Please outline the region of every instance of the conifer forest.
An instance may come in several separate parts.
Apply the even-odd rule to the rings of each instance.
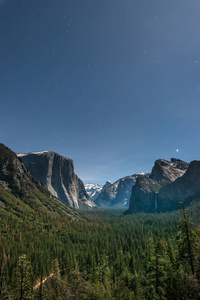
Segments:
[[[25,211],[12,214],[0,208],[0,299],[120,299],[153,299],[169,300],[174,299],[199,299],[200,295],[200,240],[199,223],[200,207],[197,203],[191,210],[185,209],[183,202],[178,212],[156,214],[141,214],[125,215],[123,211],[107,211],[99,210],[88,213],[82,213],[79,220],[66,217],[56,216],[46,213],[36,212],[28,215]]]

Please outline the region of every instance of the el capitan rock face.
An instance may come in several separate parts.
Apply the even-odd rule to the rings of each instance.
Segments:
[[[83,183],[74,172],[73,161],[54,152],[50,151],[46,151],[42,152],[36,152],[25,154],[17,154],[23,161],[29,170],[32,175],[46,187],[51,193],[53,195],[67,203],[72,206],[78,209],[81,208],[92,208],[96,206],[92,200],[89,197],[85,190],[84,184]]]
[[[36,178],[32,176],[25,165],[23,161],[21,161],[13,151],[4,145],[0,143],[0,206],[12,215],[19,217],[24,214],[30,215],[37,214],[43,214],[48,212],[49,215],[60,216],[66,216],[77,220],[82,219],[81,215],[73,208],[68,205],[51,194],[46,187],[39,182]]]
[[[132,189],[129,208],[128,213],[137,212],[152,212],[156,210],[161,211],[177,209],[177,205],[174,203],[178,202],[177,196],[175,202],[170,202],[168,201],[170,197],[173,198],[176,193],[176,182],[181,182],[182,178],[186,175],[189,164],[181,160],[172,158],[170,162],[162,159],[156,160],[153,168],[149,178],[142,178],[138,177],[135,185]],[[170,186],[173,191],[171,195],[167,196],[170,190]],[[182,182],[180,188],[182,189]],[[174,186],[174,188],[171,187]]]

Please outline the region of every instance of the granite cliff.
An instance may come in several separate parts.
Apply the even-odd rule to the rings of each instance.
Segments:
[[[200,161],[192,161],[189,166],[187,170],[182,177],[179,178],[170,184],[167,185],[160,190],[158,194],[158,204],[160,208],[162,211],[176,209],[180,208],[180,207],[179,203],[181,199],[184,199],[185,205],[187,205],[191,204],[196,201],[199,201],[200,197]]]
[[[189,164],[183,161],[178,159],[172,158],[170,162],[162,159],[156,160],[153,168],[149,178],[145,178],[139,176],[136,182],[131,191],[130,204],[128,212],[130,213],[135,212],[152,212],[156,210],[161,211],[168,210],[177,209],[175,202],[179,201],[176,199],[172,206],[167,199],[170,198],[167,196],[170,186],[174,186],[173,183],[180,180],[181,182],[181,179],[187,171]],[[171,189],[174,191],[176,189],[175,187]]]
[[[36,152],[25,154],[17,154],[23,161],[32,175],[46,187],[51,193],[51,194],[67,203],[75,208],[79,209],[92,208],[96,206],[87,194],[83,183],[75,173],[74,170],[73,161],[70,159],[51,151],[45,151],[41,152]]]
[[[150,178],[146,177],[139,176],[137,179],[136,183],[132,188],[130,200],[129,210],[128,211],[129,213],[140,212],[153,212],[156,208],[157,210],[156,204],[157,194],[160,189],[164,183],[160,183]]]
[[[10,214],[10,216],[14,215],[18,218],[25,217],[33,218],[34,214],[41,215],[47,214],[50,216],[66,216],[75,219],[82,219],[82,216],[74,209],[68,205],[52,195],[37,179],[33,177],[27,169],[24,163],[18,158],[14,152],[4,145],[0,143],[0,208],[3,209],[2,213],[5,211]]]
[[[165,180],[171,182],[172,182],[183,175],[187,169],[189,165],[188,163],[183,161],[179,159],[171,158],[171,160],[170,162],[166,160],[162,159],[160,159],[156,160],[151,173],[149,177],[154,180],[158,181],[159,182]]]

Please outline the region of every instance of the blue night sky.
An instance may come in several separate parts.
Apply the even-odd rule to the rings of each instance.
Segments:
[[[53,0],[0,0],[0,141],[16,152],[26,152],[50,150],[73,159],[77,175],[86,183],[90,182],[102,184],[107,180],[115,181],[121,177],[142,171],[150,172],[156,158],[168,159],[175,157],[188,161],[200,158],[200,0]]]

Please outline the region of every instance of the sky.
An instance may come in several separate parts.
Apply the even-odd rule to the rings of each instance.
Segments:
[[[115,181],[119,178],[143,171],[150,172],[156,159],[162,158],[169,160],[172,156],[189,162],[200,158],[200,0],[43,0],[0,0],[0,141],[17,153],[50,150],[73,159],[76,174],[85,182],[104,184],[106,180]]]

